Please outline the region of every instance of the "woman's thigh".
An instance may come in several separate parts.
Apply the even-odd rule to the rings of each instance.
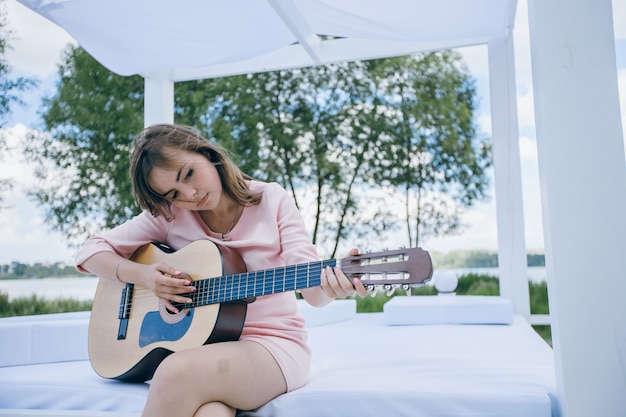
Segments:
[[[286,391],[286,383],[282,372],[274,358],[266,348],[255,342],[249,341],[237,341],[212,344],[177,352],[166,359],[156,371],[152,384],[161,382],[170,387],[177,386],[186,401],[197,402],[198,407],[206,403],[218,401],[239,409],[252,409],[257,408]],[[165,381],[158,381],[161,377]]]

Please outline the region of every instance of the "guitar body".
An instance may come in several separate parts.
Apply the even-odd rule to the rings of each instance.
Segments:
[[[101,377],[133,382],[142,382],[151,379],[157,366],[165,357],[174,352],[214,342],[238,340],[245,320],[247,305],[246,301],[233,301],[183,309],[176,315],[164,308],[157,297],[149,289],[138,285],[126,284],[110,279],[100,279],[96,290],[90,320],[88,341],[89,357],[93,368]],[[163,262],[184,272],[193,280],[203,279],[245,272],[245,265],[237,251],[218,246],[208,240],[197,240],[175,252],[157,244],[144,245],[130,259],[145,264]],[[126,313],[122,318],[123,309]]]
[[[187,294],[192,303],[184,305],[173,303],[180,312],[175,314],[167,310],[156,296],[147,288],[110,279],[100,279],[95,295],[90,319],[88,343],[89,357],[93,368],[101,377],[132,382],[142,382],[151,379],[159,363],[171,353],[215,342],[238,340],[244,325],[248,302],[259,296],[320,286],[322,268],[337,266],[337,260],[333,259],[247,272],[241,256],[234,250],[219,246],[208,240],[197,240],[177,251],[158,243],[149,244],[138,249],[131,259],[142,264],[165,263],[183,272],[187,278],[193,280],[196,291]],[[399,286],[407,290],[431,279],[433,271],[430,255],[419,248],[402,249],[347,256],[341,260],[342,271],[349,277],[358,277],[368,290],[382,286],[387,292]]]

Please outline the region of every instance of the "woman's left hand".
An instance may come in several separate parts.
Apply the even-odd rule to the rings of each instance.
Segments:
[[[321,288],[326,295],[332,298],[345,298],[356,293],[362,297],[367,295],[367,290],[359,278],[348,278],[341,270],[339,266],[333,268],[328,267],[322,270],[321,275]],[[348,253],[352,256],[359,254],[359,250],[355,248]]]

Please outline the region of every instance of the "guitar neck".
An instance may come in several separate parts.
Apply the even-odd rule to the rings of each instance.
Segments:
[[[320,261],[258,271],[241,273],[212,278],[203,279],[194,281],[195,292],[187,294],[193,301],[184,307],[193,307],[220,303],[237,300],[319,286],[321,285],[321,272],[323,268],[336,266],[337,260],[330,260]]]

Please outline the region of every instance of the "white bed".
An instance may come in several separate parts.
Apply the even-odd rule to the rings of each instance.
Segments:
[[[512,315],[512,309],[502,308],[503,300],[498,298],[437,297],[397,297],[385,307],[385,313],[357,314],[354,300],[336,301],[322,310],[301,305],[309,327],[310,343],[314,353],[311,380],[305,387],[277,398],[258,410],[259,416],[286,417],[380,416],[405,417],[560,417],[556,393],[552,350],[522,317]],[[104,380],[94,373],[87,359],[87,331],[89,312],[0,319],[0,415],[76,416],[139,415],[144,403],[148,385]],[[438,312],[429,323],[423,316],[430,310]],[[406,317],[416,317],[417,324],[406,323]]]

